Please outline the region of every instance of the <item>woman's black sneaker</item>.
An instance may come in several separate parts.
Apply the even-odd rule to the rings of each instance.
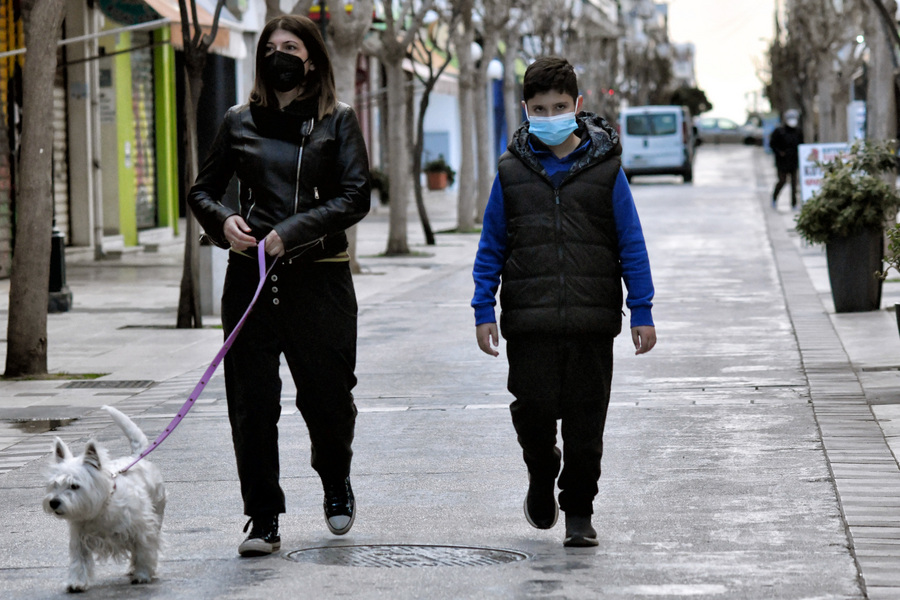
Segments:
[[[279,550],[281,546],[280,537],[278,533],[278,516],[252,517],[243,528],[246,533],[252,522],[249,536],[240,545],[238,550],[241,557],[255,557],[269,555]]]
[[[355,500],[352,490],[349,477],[342,481],[324,484],[324,513],[328,528],[334,535],[342,535],[347,533],[351,528],[355,519]]]

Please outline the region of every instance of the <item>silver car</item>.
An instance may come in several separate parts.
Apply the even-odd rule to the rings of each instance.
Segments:
[[[761,145],[763,138],[762,128],[751,124],[739,125],[730,119],[717,117],[703,117],[695,120],[695,124],[697,135],[697,144],[708,143],[712,144],[731,143],[753,145]]]

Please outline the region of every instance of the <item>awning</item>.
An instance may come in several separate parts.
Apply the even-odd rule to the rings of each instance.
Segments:
[[[107,17],[115,21],[124,25],[131,25],[140,24],[159,19],[160,15],[155,11],[143,0],[99,0],[98,5],[102,13]]]
[[[183,50],[183,38],[181,26],[181,17],[178,0],[99,0],[99,6],[104,15],[113,20],[124,25],[134,25],[163,18],[170,20],[171,45],[178,50]],[[247,52],[242,34],[243,28],[239,23],[226,17],[224,11],[220,17],[216,37],[209,50],[214,53],[237,59],[246,58]],[[208,34],[212,30],[213,15],[198,2],[196,6],[198,21],[203,31]]]

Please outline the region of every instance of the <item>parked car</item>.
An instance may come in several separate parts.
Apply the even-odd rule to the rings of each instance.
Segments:
[[[622,157],[622,167],[630,182],[632,175],[647,175],[668,174],[681,175],[686,183],[691,182],[693,174],[692,169],[694,142],[694,133],[690,113],[686,107],[673,105],[647,106],[630,107],[623,110],[619,118],[619,133],[623,150]]]
[[[733,143],[753,145],[762,145],[763,137],[762,128],[754,124],[739,125],[731,119],[716,117],[703,117],[695,120],[695,125],[697,132],[697,144],[706,143],[718,144],[725,143]]]

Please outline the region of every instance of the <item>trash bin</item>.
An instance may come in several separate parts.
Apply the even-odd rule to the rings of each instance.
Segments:
[[[54,223],[51,236],[51,246],[50,267],[48,313],[67,312],[72,306],[72,295],[66,283],[65,254],[65,237]]]

